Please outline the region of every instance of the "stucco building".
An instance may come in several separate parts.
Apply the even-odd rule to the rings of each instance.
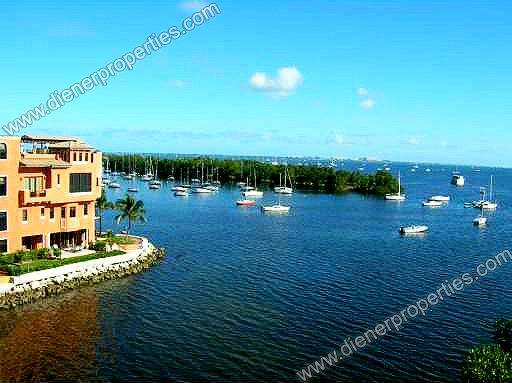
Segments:
[[[81,140],[68,137],[42,136],[0,136],[0,253],[11,252],[23,249],[47,248],[56,245],[61,248],[88,244],[95,240],[95,201],[101,193],[102,154]]]

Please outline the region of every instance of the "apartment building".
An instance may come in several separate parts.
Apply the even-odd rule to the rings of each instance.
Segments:
[[[75,138],[50,136],[0,136],[0,253],[12,252],[24,249],[48,248],[56,245],[60,248],[87,245],[95,240],[95,202],[101,193],[102,154],[84,142]]]

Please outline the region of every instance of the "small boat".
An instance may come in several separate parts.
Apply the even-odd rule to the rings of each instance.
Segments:
[[[206,188],[200,187],[191,188],[193,193],[201,194],[205,194],[212,193],[212,191]]]
[[[487,218],[482,216],[478,216],[480,217],[476,217],[473,221],[473,224],[476,226],[482,226],[486,224],[487,222]]]
[[[153,190],[157,190],[161,188],[162,187],[158,184],[150,184],[149,187],[149,189]]]
[[[399,230],[401,234],[418,234],[426,232],[428,230],[428,226],[422,225],[414,225],[416,226],[402,227]]]
[[[425,202],[422,203],[423,206],[428,207],[437,207],[442,206],[443,203],[441,201],[437,201],[432,200]]]
[[[465,182],[465,180],[463,176],[459,174],[454,174],[452,177],[451,184],[455,185],[456,186],[464,186]]]
[[[176,186],[171,189],[173,191],[179,192],[178,191],[182,192],[186,192],[187,190],[188,189],[182,186]]]
[[[271,206],[263,206],[261,207],[262,211],[267,212],[289,212],[290,208],[289,206],[275,205]]]
[[[429,198],[430,201],[447,202],[451,201],[449,196],[433,196]]]
[[[428,168],[424,170],[427,172],[431,172],[431,170],[432,169]]]
[[[245,191],[242,193],[244,197],[263,197],[263,193],[262,191],[254,190],[248,190],[250,191]]]
[[[390,200],[401,201],[405,200],[405,195],[401,194],[401,185],[400,170],[398,173],[398,193],[394,194],[386,194],[385,197],[386,200]]]
[[[108,186],[109,188],[118,189],[116,188],[121,188],[121,185],[117,183],[113,182],[111,182]]]
[[[185,190],[181,190],[177,191],[173,194],[177,197],[188,197],[189,195],[189,193]]]
[[[481,209],[492,210],[497,208],[498,204],[490,201],[486,201],[482,203],[480,207]]]
[[[168,179],[170,181],[175,181],[175,177],[171,176],[169,176]]]
[[[236,201],[236,205],[241,206],[254,206],[256,205],[256,201],[247,199],[243,199],[245,200],[238,200]]]
[[[203,187],[211,191],[212,192],[217,192],[219,191],[219,187],[212,185],[208,185]]]
[[[132,192],[134,193],[138,192],[138,189],[134,187],[131,187],[127,189],[128,192]]]

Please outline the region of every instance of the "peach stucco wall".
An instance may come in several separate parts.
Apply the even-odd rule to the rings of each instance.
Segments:
[[[21,249],[22,245],[22,237],[43,234],[43,241],[42,246],[49,247],[49,237],[51,233],[69,232],[86,229],[89,243],[94,240],[95,217],[95,200],[101,195],[101,177],[102,157],[100,152],[94,153],[94,161],[71,162],[71,167],[65,169],[45,168],[29,168],[19,166],[22,158],[20,137],[12,137],[0,136],[0,143],[6,143],[8,150],[7,160],[0,160],[0,176],[8,176],[8,192],[6,197],[0,197],[0,211],[8,211],[8,232],[0,232],[0,239],[8,239],[8,253]],[[91,192],[85,193],[69,193],[69,173],[91,173]],[[45,196],[41,198],[35,198],[28,193],[24,192],[24,177],[34,177],[39,175],[45,179]],[[28,154],[23,158],[42,159],[47,155],[42,155]],[[70,207],[76,207],[76,218],[70,218]],[[66,207],[66,219],[61,219],[61,207]],[[23,212],[27,209],[28,222],[22,222]],[[54,218],[50,220],[50,211],[53,206],[54,212]],[[88,214],[84,216],[84,205],[88,205]]]

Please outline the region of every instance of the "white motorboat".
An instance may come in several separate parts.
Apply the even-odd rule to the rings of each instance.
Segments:
[[[217,192],[219,191],[219,187],[212,185],[207,185],[203,187],[211,191],[212,192]]]
[[[290,208],[289,206],[275,205],[271,206],[262,206],[261,209],[265,212],[289,212]]]
[[[480,217],[476,217],[473,221],[473,224],[477,226],[482,226],[486,224],[487,222],[487,218],[482,216],[478,216]]]
[[[161,185],[157,184],[150,184],[149,187],[149,189],[153,190],[157,190],[161,188]]]
[[[430,201],[447,202],[451,201],[449,196],[442,196],[436,195],[438,196],[433,196],[429,198]]]
[[[498,204],[493,202],[487,201],[486,201],[482,203],[480,207],[481,209],[490,210],[496,209],[498,205],[496,205]]]
[[[262,191],[254,190],[248,190],[250,191],[245,191],[242,193],[244,197],[263,197],[263,193]]]
[[[182,186],[176,186],[171,189],[173,191],[179,192],[177,191],[182,192],[186,192],[187,190],[188,189]]]
[[[405,227],[401,227],[400,229],[400,233],[403,234],[419,234],[424,233],[428,230],[428,226],[422,225],[415,225],[413,226]]]
[[[175,196],[180,197],[188,197],[189,195],[189,193],[185,190],[177,190],[174,194]]]
[[[390,200],[401,201],[405,200],[405,195],[401,194],[401,183],[400,170],[398,173],[398,193],[394,194],[386,194],[385,197],[386,200]]]
[[[465,182],[465,180],[463,176],[459,174],[454,174],[452,177],[451,183],[456,186],[464,186]]]
[[[131,187],[126,190],[129,192],[135,193],[138,192],[138,189],[134,187]]]
[[[117,183],[113,182],[112,182],[107,186],[110,188],[114,188],[112,189],[117,188],[115,189],[120,188],[121,188],[121,185]]]
[[[443,203],[441,201],[437,201],[432,200],[425,202],[422,203],[423,206],[428,207],[437,207],[442,206]]]
[[[198,194],[205,194],[212,193],[212,191],[206,188],[200,187],[194,187],[196,188],[192,188],[192,192]]]

